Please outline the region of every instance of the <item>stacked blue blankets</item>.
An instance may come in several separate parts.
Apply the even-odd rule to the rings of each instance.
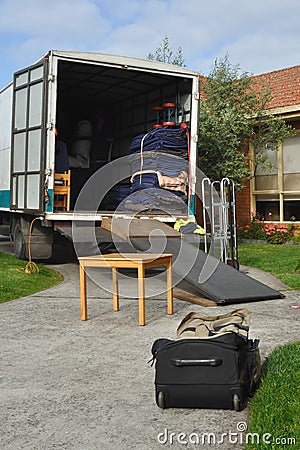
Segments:
[[[130,196],[122,202],[122,207],[126,210],[137,212],[141,211],[152,210],[164,212],[184,212],[187,208],[187,203],[186,187],[188,175],[188,146],[185,129],[177,128],[166,128],[155,129],[146,134],[139,135],[132,140],[130,150],[131,154],[130,156],[132,171]]]
[[[151,170],[158,171],[164,175],[176,177],[182,170],[188,172],[188,161],[184,158],[174,154],[176,152],[170,153],[172,152],[167,153],[166,151],[144,151],[141,153],[136,153],[130,156],[131,160],[132,174],[142,170],[146,171]]]
[[[153,211],[161,213],[169,214],[179,213],[187,215],[188,213],[188,207],[186,201],[186,197],[183,197],[180,193],[159,188],[148,188],[130,194],[121,205],[121,210],[130,211],[137,213],[148,211]]]
[[[120,204],[125,199],[130,195],[130,190],[131,190],[130,186],[123,185],[121,184],[117,184],[109,191],[106,198],[107,202],[106,209],[111,210],[115,210]]]
[[[164,150],[168,152],[173,151],[177,154],[175,155],[185,158],[187,157],[187,145],[186,132],[181,128],[169,128],[165,128],[155,129],[146,134],[142,134],[138,136],[133,139],[131,144],[130,151],[132,153],[138,153],[142,151],[149,151],[154,150],[159,151]]]
[[[130,192],[131,193],[133,193],[139,191],[143,189],[154,188],[159,188],[158,176],[156,172],[148,171],[150,172],[146,172],[136,173],[136,175],[132,177],[132,186]]]

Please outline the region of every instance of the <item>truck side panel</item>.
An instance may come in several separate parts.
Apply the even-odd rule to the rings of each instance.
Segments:
[[[11,132],[12,110],[12,95],[13,93],[12,84],[0,92],[0,127],[1,125],[0,142],[0,208],[9,210],[10,204],[10,177],[11,155]]]

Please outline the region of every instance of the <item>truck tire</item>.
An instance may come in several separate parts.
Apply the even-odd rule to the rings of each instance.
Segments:
[[[16,257],[21,260],[25,260],[27,256],[27,246],[24,235],[23,231],[22,231],[20,223],[17,223],[14,228],[13,234],[14,248],[14,252]]]

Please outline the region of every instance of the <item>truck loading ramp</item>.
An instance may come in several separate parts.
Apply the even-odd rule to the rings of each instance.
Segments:
[[[185,290],[190,291],[194,294],[203,296],[219,304],[225,304],[267,300],[284,298],[285,296],[281,293],[252,278],[199,249],[200,237],[195,235],[184,235],[176,231],[169,226],[157,220],[121,219],[116,219],[102,222],[102,227],[113,232],[113,234],[123,238],[127,237],[131,249],[126,248],[126,251],[149,251],[155,254],[163,248],[163,253],[173,253],[173,273],[174,281],[180,283]]]

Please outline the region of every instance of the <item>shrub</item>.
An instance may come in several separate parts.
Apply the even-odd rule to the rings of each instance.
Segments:
[[[293,233],[292,234],[293,227],[292,225],[272,224],[266,224],[265,233],[266,231],[267,241],[274,244],[281,244],[289,241],[292,239]]]
[[[238,226],[238,233],[240,238],[245,239],[264,240],[270,243],[275,244],[281,244],[287,242],[291,240],[293,236],[293,224],[286,225],[278,223],[273,224],[262,221],[255,217],[253,217],[250,224],[242,225]]]

